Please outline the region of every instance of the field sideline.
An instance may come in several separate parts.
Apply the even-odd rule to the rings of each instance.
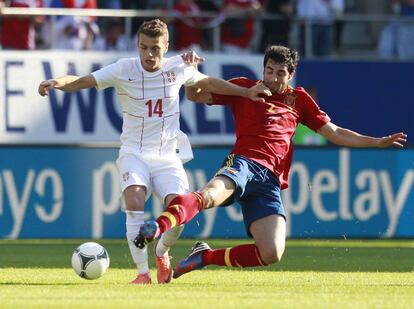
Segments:
[[[244,269],[243,270],[214,267],[201,271],[195,271],[165,285],[135,286],[126,283],[134,277],[133,265],[125,240],[104,240],[98,241],[106,247],[111,258],[111,266],[107,273],[100,279],[93,281],[87,281],[76,276],[70,266],[70,258],[73,250],[85,240],[0,240],[0,308],[198,308],[354,308],[414,308],[414,240],[289,240],[282,263],[264,268]],[[186,255],[194,240],[180,240],[172,251],[173,265]],[[245,240],[208,240],[211,247],[226,247],[247,242]],[[151,277],[156,280],[154,270]]]

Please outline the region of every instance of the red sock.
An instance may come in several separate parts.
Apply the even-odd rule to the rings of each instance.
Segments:
[[[191,192],[193,193],[183,195],[179,195],[174,198],[170,203],[165,210],[156,220],[159,225],[160,231],[162,233],[171,228],[178,225],[184,224],[190,221],[200,210],[204,209],[205,205],[205,199],[200,193],[196,192]]]
[[[223,249],[209,250],[205,251],[203,255],[203,266],[210,265],[215,265],[233,267],[246,267],[267,266],[267,264],[262,261],[259,251],[256,245],[252,244],[247,244],[229,248]]]

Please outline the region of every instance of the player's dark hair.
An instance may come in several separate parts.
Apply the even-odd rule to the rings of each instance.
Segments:
[[[169,37],[168,28],[166,24],[162,21],[158,19],[154,19],[152,20],[146,21],[142,23],[137,32],[138,39],[140,34],[144,34],[148,36],[153,38],[157,38],[161,36],[165,36],[167,41],[168,41]]]
[[[292,74],[296,69],[297,65],[299,61],[299,55],[297,50],[283,46],[278,45],[274,45],[268,47],[265,52],[264,60],[263,65],[265,67],[269,59],[270,59],[276,63],[286,65],[288,69],[288,72]]]

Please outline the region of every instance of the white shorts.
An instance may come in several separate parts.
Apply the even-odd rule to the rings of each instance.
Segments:
[[[122,192],[128,187],[132,185],[136,185],[145,186],[147,190],[146,198],[147,200],[153,191],[164,201],[166,196],[170,194],[183,194],[189,192],[189,185],[186,173],[180,160],[178,157],[172,157],[171,159],[147,158],[140,157],[132,154],[127,154],[118,158],[116,162],[119,171],[121,188]]]

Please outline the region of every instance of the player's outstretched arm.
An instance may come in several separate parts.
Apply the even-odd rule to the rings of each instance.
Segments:
[[[245,97],[250,99],[254,101],[262,102],[266,101],[260,95],[271,96],[271,91],[263,84],[259,84],[249,88],[241,87],[232,83],[219,78],[211,77],[207,77],[200,80],[192,87],[200,88],[202,92],[207,92],[219,94],[224,95]]]
[[[88,75],[80,77],[78,76],[68,75],[59,78],[51,79],[41,82],[38,88],[38,93],[42,96],[48,95],[48,92],[52,89],[58,89],[67,92],[74,92],[83,89],[89,88],[96,87],[97,84],[95,79],[92,75]]]
[[[326,139],[335,144],[343,146],[352,147],[371,147],[384,148],[393,146],[398,147],[403,147],[407,140],[407,136],[404,132],[395,133],[391,135],[382,137],[374,137],[363,135],[348,129],[337,126],[331,122],[330,122],[322,126],[317,132],[326,138]]]
[[[186,87],[186,98],[194,102],[201,103],[212,103],[212,92],[220,94],[217,90],[212,91],[206,90],[210,87],[201,88],[196,86]],[[249,88],[245,88],[237,86],[231,83],[228,84],[241,88],[241,91],[246,92],[249,98],[254,101],[260,102],[264,102],[266,100],[259,95],[271,96],[271,91],[262,83],[256,85]],[[227,91],[224,95],[229,95]],[[223,80],[217,79],[224,82],[228,83]],[[196,85],[200,85],[198,82]]]
[[[398,132],[400,133],[395,133],[391,135],[379,138],[379,142],[377,146],[377,147],[382,148],[391,147],[389,146],[403,147],[407,140],[407,134],[406,134],[402,132]]]
[[[200,80],[190,87],[186,87],[186,95],[188,99],[196,102],[211,103],[211,93],[213,93],[224,95],[246,97],[254,101],[262,102],[266,101],[260,96],[272,96],[270,89],[262,83],[249,88],[241,87],[239,86],[219,78],[211,77],[201,74],[204,76]],[[201,57],[194,51],[189,51],[180,55],[184,62],[189,65],[192,65],[197,68],[197,65],[204,62],[205,58]]]
[[[185,87],[185,93],[188,100],[198,103],[208,103],[206,104],[212,103],[212,96],[210,92],[203,91],[201,88],[193,87]]]

